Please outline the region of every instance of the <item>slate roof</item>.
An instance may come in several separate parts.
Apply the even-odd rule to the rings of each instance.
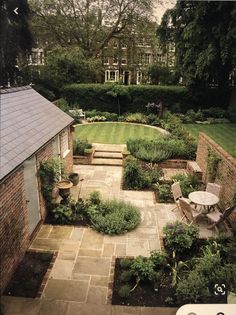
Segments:
[[[0,180],[22,163],[62,130],[73,122],[72,118],[42,96],[29,86],[25,86],[27,87],[4,89],[0,90]]]

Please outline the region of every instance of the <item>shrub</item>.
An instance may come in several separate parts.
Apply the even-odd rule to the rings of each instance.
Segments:
[[[189,193],[190,193],[199,189],[200,188],[200,184],[198,179],[196,175],[187,174],[189,175],[181,174],[177,174],[171,177],[171,179],[175,182],[180,182],[180,184],[183,196],[186,198],[188,197]]]
[[[131,292],[131,287],[128,285],[122,285],[118,291],[118,295],[123,298],[128,298]]]
[[[124,177],[123,175],[124,181],[124,185],[125,189],[131,189],[138,190],[152,186],[151,185],[151,181],[147,174],[143,171],[141,166],[137,160],[133,158],[128,157],[125,161],[124,166]]]
[[[161,183],[163,184],[157,183],[153,186],[156,192],[158,197],[158,201],[161,202],[168,202],[173,200],[170,184],[166,183]]]
[[[117,121],[118,119],[118,115],[115,113],[106,112],[98,111],[94,109],[92,110],[90,110],[86,111],[86,117],[88,118],[92,118],[96,116],[101,116],[105,117],[107,121]]]
[[[99,191],[94,191],[90,194],[89,199],[89,204],[94,205],[100,205],[101,203],[101,195]]]
[[[147,124],[148,121],[147,116],[141,113],[134,113],[130,114],[127,114],[125,118],[125,121],[128,122],[138,123]]]
[[[106,121],[106,117],[104,116],[97,116],[99,115],[92,117],[91,118],[87,118],[87,121],[90,122],[102,122]]]
[[[90,204],[87,209],[87,213],[95,229],[100,232],[111,235],[117,234],[121,234],[125,233],[130,230],[134,229],[141,221],[141,217],[140,212],[138,208],[128,203],[121,201],[114,200],[102,201],[98,204],[96,200],[95,204],[91,204],[91,197],[90,200]]]
[[[61,224],[72,224],[75,219],[75,215],[71,208],[64,205],[60,205],[58,206],[52,210],[52,219],[54,223]]]
[[[163,251],[152,251],[150,257],[150,258],[154,265],[154,268],[159,269],[165,266],[166,266],[167,262],[167,254]]]
[[[169,223],[163,228],[163,232],[165,236],[165,246],[167,250],[172,252],[181,253],[190,248],[195,240],[198,238],[198,228],[193,225],[189,226],[181,222],[176,221],[175,223]]]
[[[73,142],[73,154],[76,155],[83,155],[85,154],[85,150],[87,149],[91,149],[92,147],[92,146],[89,142],[88,144],[88,140],[75,139]]]
[[[135,275],[139,281],[149,279],[147,280],[152,280],[155,278],[154,263],[151,259],[145,258],[147,257],[137,256],[133,261],[131,265],[131,270],[134,276]]]
[[[120,280],[123,282],[129,282],[131,279],[133,275],[131,271],[126,270],[122,272],[120,276]]]

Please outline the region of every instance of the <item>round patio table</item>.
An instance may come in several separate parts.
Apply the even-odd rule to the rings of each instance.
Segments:
[[[203,207],[209,211],[210,211],[211,208],[219,202],[219,198],[215,195],[209,192],[203,191],[193,191],[195,192],[191,192],[188,197],[192,202]]]

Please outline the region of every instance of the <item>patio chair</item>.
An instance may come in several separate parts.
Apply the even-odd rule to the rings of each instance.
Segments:
[[[201,212],[196,211],[195,208],[193,208],[188,200],[180,199],[179,202],[180,207],[183,213],[187,219],[190,223],[190,224],[194,223],[201,214]]]
[[[234,205],[232,206],[227,208],[223,213],[220,211],[216,210],[213,212],[207,214],[207,216],[208,220],[211,225],[208,228],[208,229],[217,228],[217,225],[225,221],[230,215],[235,209],[236,211],[236,205]]]
[[[171,185],[171,190],[174,200],[174,201],[176,205],[172,210],[173,212],[176,209],[180,209],[179,204],[180,199],[183,199],[189,201],[189,199],[183,197],[180,185],[180,182],[176,182]]]
[[[215,183],[207,183],[206,191],[211,193],[217,196],[218,197],[220,196],[220,192],[222,188],[222,186]]]

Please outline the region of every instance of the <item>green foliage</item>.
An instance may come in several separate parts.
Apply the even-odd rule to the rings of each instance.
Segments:
[[[162,251],[158,251],[154,250],[156,251],[151,251],[150,259],[153,263],[154,264],[154,268],[158,270],[159,269],[164,267],[165,265],[166,267],[167,262],[167,258],[168,256],[166,252]]]
[[[170,184],[166,183],[157,183],[153,185],[153,187],[157,194],[158,200],[160,202],[168,202],[173,200],[172,194],[171,192],[171,188]]]
[[[90,149],[92,148],[92,144],[89,143],[87,139],[83,140],[84,139],[78,139],[78,138],[73,140],[73,154],[76,155],[85,155],[85,151],[86,149]]]
[[[58,158],[51,158],[49,159],[41,162],[40,165],[38,172],[38,176],[40,177],[42,193],[46,204],[46,206],[49,210],[51,206],[52,195],[52,191],[54,187],[54,185],[60,178],[64,173],[64,167],[62,161]]]
[[[215,180],[217,176],[218,168],[219,162],[220,164],[221,159],[214,151],[209,148],[208,150],[207,163],[207,173],[209,177],[209,181],[215,181]]]
[[[87,213],[91,221],[94,228],[98,231],[110,235],[127,233],[126,232],[133,229],[140,223],[141,219],[140,212],[138,208],[128,203],[121,201],[114,200],[102,201],[96,196],[90,196],[89,203],[87,210]]]
[[[126,270],[125,270],[121,273],[120,278],[120,280],[123,282],[129,282],[131,279],[133,275],[132,271]]]
[[[188,174],[189,175],[181,174],[177,174],[171,177],[171,179],[175,182],[180,182],[181,189],[182,191],[183,197],[187,198],[189,194],[191,192],[199,190],[200,186],[199,180],[197,176],[196,175]]]
[[[67,101],[65,99],[61,98],[54,102],[54,103],[56,106],[65,112],[69,113],[68,112],[70,108]]]
[[[52,209],[51,214],[52,212],[52,219],[54,223],[59,224],[72,224],[75,219],[75,214],[70,207],[63,205],[58,205],[56,208]]]
[[[104,116],[95,116],[93,117],[85,119],[89,122],[102,122],[106,121],[106,117]]]
[[[129,189],[138,190],[152,186],[151,185],[151,180],[148,176],[146,172],[143,171],[141,166],[137,160],[133,158],[127,157],[124,164],[124,169],[123,182],[125,189]]]
[[[93,205],[97,205],[96,206],[101,204],[101,195],[99,191],[95,191],[91,192],[91,193],[89,197],[89,204]]]
[[[50,89],[41,84],[36,84],[35,86],[34,84],[34,89],[40,94],[50,101],[54,101],[56,98],[55,93]]]
[[[120,267],[123,269],[127,269],[131,266],[132,262],[132,260],[127,258],[121,258],[119,262],[120,263]]]
[[[91,110],[86,111],[86,118],[92,118],[96,116],[101,116],[106,118],[106,121],[118,121],[118,114],[114,113],[106,112],[99,111],[95,109]]]
[[[127,122],[138,123],[147,124],[148,121],[147,116],[141,113],[130,113],[132,114],[127,114],[125,117],[125,121]]]
[[[199,232],[197,227],[193,225],[189,226],[181,222],[176,221],[175,223],[169,223],[163,228],[163,232],[165,236],[165,246],[167,250],[172,252],[181,253],[188,249],[190,249],[193,243],[197,238]]]
[[[156,63],[152,64],[151,64],[148,69],[148,73],[150,77],[151,81],[152,84],[156,84],[169,85],[175,84],[178,82],[178,78],[176,78],[173,72],[171,72],[169,68],[161,66],[158,63],[154,64]]]
[[[131,287],[128,285],[122,285],[118,291],[118,295],[123,298],[128,298],[130,295],[131,291]]]
[[[134,276],[135,275],[138,279],[139,280],[144,280],[148,279],[149,280],[153,280],[155,276],[154,266],[155,266],[153,261],[152,260],[145,257],[139,256],[133,260],[131,267],[131,270]]]

